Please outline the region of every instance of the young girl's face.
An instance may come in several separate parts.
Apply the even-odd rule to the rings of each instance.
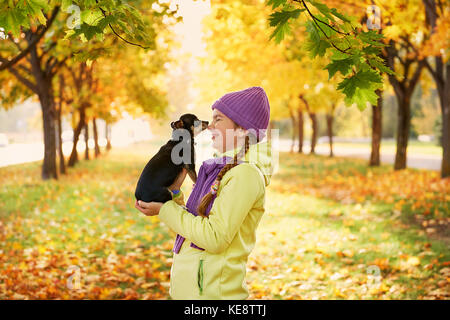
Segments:
[[[217,150],[222,153],[229,150],[233,149],[240,145],[246,132],[246,131],[236,125],[233,121],[218,110],[214,108],[213,113],[213,120],[208,128],[211,132],[212,136],[213,148]]]

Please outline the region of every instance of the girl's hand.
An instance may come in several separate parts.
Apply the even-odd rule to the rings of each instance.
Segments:
[[[136,200],[135,202],[135,206],[139,211],[148,216],[154,216],[159,214],[160,209],[164,203],[158,202],[145,202],[140,200]]]
[[[168,187],[171,190],[180,190],[181,187],[185,179],[187,174],[187,171],[184,167],[181,172],[180,172],[178,176],[175,180],[173,184]]]

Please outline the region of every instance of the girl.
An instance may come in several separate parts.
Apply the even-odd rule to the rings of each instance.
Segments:
[[[267,142],[262,142],[269,122],[270,108],[266,92],[260,87],[251,87],[244,90],[228,93],[213,104],[213,121],[208,128],[212,134],[213,146],[217,151],[215,158],[204,161],[200,167],[197,181],[185,206],[183,193],[180,188],[186,176],[185,169],[168,189],[172,192],[173,199],[163,203],[153,202],[147,203],[140,201],[135,204],[136,208],[146,215],[158,215],[167,226],[177,233],[174,248],[173,264],[171,269],[169,294],[174,299],[246,299],[249,295],[245,279],[247,259],[254,246],[256,229],[265,209],[265,188],[269,185],[272,169],[270,148]]]

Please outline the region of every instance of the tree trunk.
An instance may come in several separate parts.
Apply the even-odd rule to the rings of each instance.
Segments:
[[[412,96],[408,95],[403,98],[397,96],[398,106],[398,113],[397,136],[397,147],[394,166],[395,171],[396,170],[406,169],[407,154],[407,149],[409,136],[411,115],[410,104],[411,97]]]
[[[438,90],[440,100],[442,116],[442,143],[443,153],[441,167],[441,177],[443,178],[450,177],[450,65],[446,65],[446,80],[441,85],[442,90]]]
[[[47,87],[48,92],[44,92],[38,95],[40,100],[43,119],[44,147],[44,157],[42,169],[42,179],[45,180],[54,178],[54,180],[58,178],[56,162],[56,137],[55,118],[55,114],[53,96],[49,87],[51,85],[48,83],[42,83],[38,86]]]
[[[84,131],[85,133],[85,160],[89,160],[89,148],[88,144],[89,138],[89,132],[88,121],[85,121]]]
[[[418,60],[407,55],[404,61],[400,59],[403,69],[403,76],[401,81],[395,75],[389,74],[388,77],[396,96],[398,106],[397,147],[394,166],[395,170],[406,169],[407,148],[409,135],[411,115],[410,105],[412,96],[415,88],[420,78],[421,73],[426,62],[424,59]],[[388,46],[385,48],[386,52],[385,58],[387,62],[388,67],[401,75],[400,68],[395,69],[396,64],[395,62],[396,58],[400,57],[400,53],[396,48],[395,42],[391,39]],[[416,63],[416,67],[413,73],[409,73],[411,66]],[[409,52],[415,54],[413,47]]]
[[[383,90],[377,90],[378,99],[377,104],[372,106],[372,142],[370,159],[369,164],[371,166],[380,166],[380,151],[382,132],[382,118],[383,96],[382,98]]]
[[[441,167],[441,177],[443,178],[450,177],[450,106],[448,101],[446,107],[443,111],[442,132],[442,141],[443,153]]]
[[[291,121],[292,131],[291,143],[290,152],[293,153],[294,151],[296,136],[296,120],[293,112],[291,108],[289,108],[289,112]]]
[[[110,125],[106,123],[105,128],[105,136],[107,140],[106,150],[108,151],[111,150],[111,139],[110,135],[111,135]]]
[[[98,142],[98,134],[96,122],[96,118],[94,116],[93,119],[93,132],[94,136],[95,150],[95,157],[97,158],[100,154],[100,148]]]
[[[56,162],[56,127],[55,129],[56,117],[51,76],[47,76],[45,72],[41,68],[41,61],[37,53],[36,47],[33,47],[30,51],[30,62],[33,75],[36,81],[37,93],[40,101],[43,119],[44,151],[44,157],[41,176],[43,180],[52,179],[58,179],[58,176]]]
[[[303,111],[300,107],[298,110],[298,140],[299,138],[298,145],[298,151],[299,153],[303,153],[304,132],[304,120]]]
[[[333,139],[332,141],[333,135],[333,131],[332,129],[334,117],[333,114],[329,114],[329,112],[326,116],[327,126],[327,131],[329,139],[330,152],[329,156],[332,157],[334,156],[333,151]]]
[[[64,78],[63,75],[60,75],[59,91],[59,95],[57,115],[58,127],[58,147],[60,163],[59,169],[61,174],[66,174],[66,169],[65,162],[62,145],[63,144],[62,139],[62,123],[61,118],[63,99]]]
[[[80,134],[85,122],[85,109],[86,108],[82,107],[79,110],[80,118],[76,128],[75,128],[73,136],[73,145],[71,154],[69,158],[68,165],[69,167],[73,167],[78,160],[78,156],[77,149],[76,149],[79,137]]]
[[[62,139],[62,130],[61,111],[61,105],[60,105],[57,111],[57,121],[58,131],[57,136],[59,161],[60,165],[59,166],[59,170],[61,174],[66,174],[66,169],[65,162],[62,145],[63,144]]]
[[[314,154],[315,152],[315,148],[317,140],[318,129],[318,125],[316,113],[314,112],[310,112],[309,115],[310,118],[312,123],[312,128],[311,147],[310,154]]]
[[[308,102],[302,94],[298,96],[303,102],[305,104],[306,110],[307,111],[312,123],[312,130],[311,145],[310,154],[314,154],[315,153],[315,149],[317,138],[318,130],[318,126],[316,114],[315,112],[311,111],[310,107]]]

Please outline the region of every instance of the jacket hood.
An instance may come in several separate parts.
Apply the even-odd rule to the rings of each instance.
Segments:
[[[264,177],[266,188],[270,183],[271,177],[274,171],[274,167],[275,163],[273,156],[272,146],[271,142],[265,141],[255,144],[251,144],[244,158],[244,161],[250,163],[255,164],[261,172]],[[234,149],[230,150],[223,153],[216,153],[215,156],[220,157],[227,156],[232,157],[239,152],[242,147],[240,146]]]

